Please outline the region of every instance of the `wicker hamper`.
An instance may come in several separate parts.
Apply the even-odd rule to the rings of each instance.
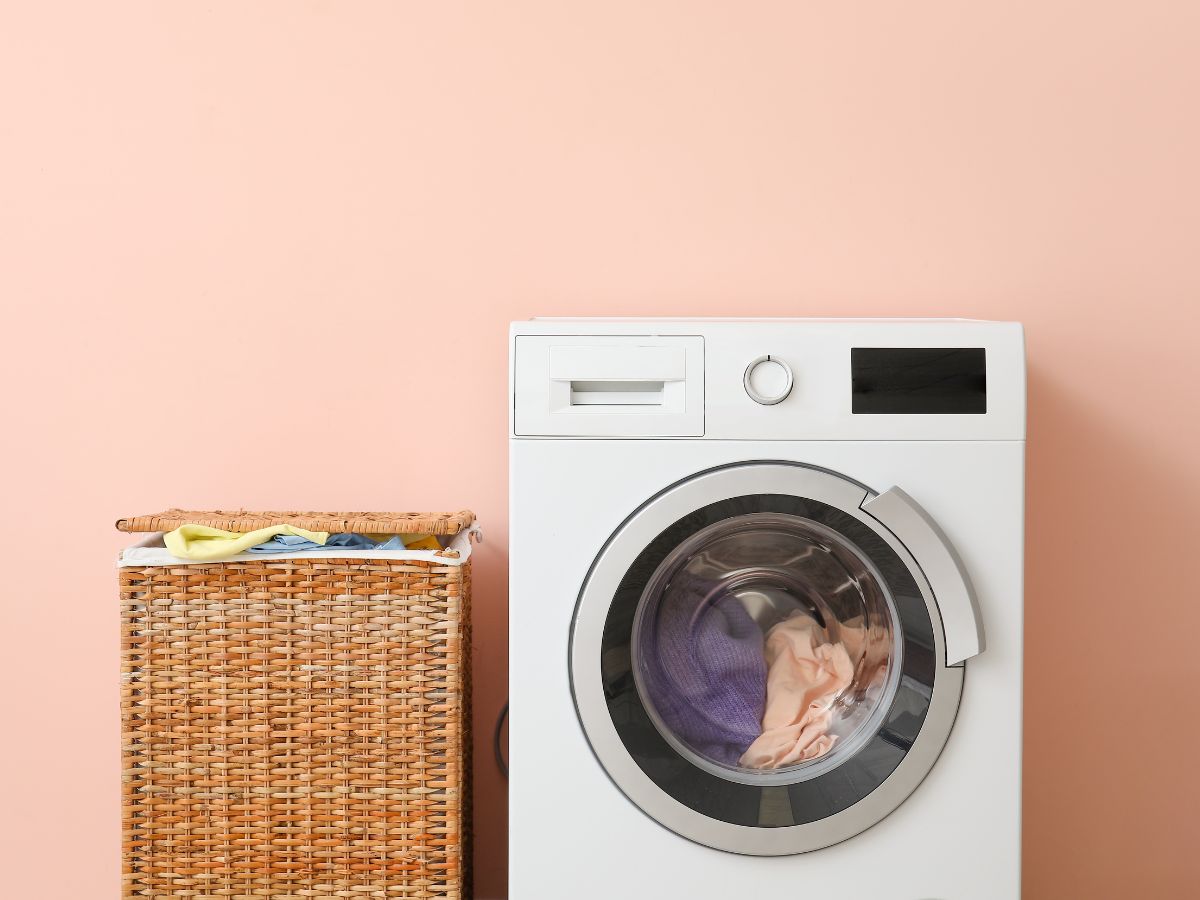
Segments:
[[[129,898],[469,898],[469,660],[470,514],[170,512],[118,521],[124,532],[162,532],[190,522],[241,532],[281,522],[328,532],[456,534],[443,551],[320,551],[304,557],[234,557],[227,561],[197,563],[171,559],[153,537],[121,555],[124,897]]]

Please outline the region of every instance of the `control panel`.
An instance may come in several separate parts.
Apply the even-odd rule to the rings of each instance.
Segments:
[[[782,440],[1024,440],[1025,402],[1024,338],[1020,324],[958,320],[596,320],[537,320],[513,325],[513,434],[517,437],[659,437]]]

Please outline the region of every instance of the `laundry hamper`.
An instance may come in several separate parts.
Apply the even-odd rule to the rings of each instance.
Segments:
[[[469,898],[469,621],[472,513],[434,514],[395,513],[198,512],[175,510],[117,522],[122,531],[154,533],[121,556],[124,898]],[[281,522],[320,532],[437,534],[443,550],[313,550],[301,556],[241,554],[218,562],[188,562],[169,556],[160,533],[192,522],[241,533]]]

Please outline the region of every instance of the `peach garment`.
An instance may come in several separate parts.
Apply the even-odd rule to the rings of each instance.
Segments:
[[[837,737],[828,733],[831,724],[833,701],[852,683],[854,665],[843,643],[819,643],[822,630],[815,620],[805,614],[797,614],[771,628],[766,636],[764,653],[768,669],[763,732],[747,749],[739,761],[742,767],[761,769],[780,768],[820,757],[833,747]]]

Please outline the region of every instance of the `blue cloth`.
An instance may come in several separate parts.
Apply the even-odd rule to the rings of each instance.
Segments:
[[[660,596],[657,607],[646,611],[649,619],[640,628],[639,652],[644,693],[667,727],[688,746],[714,760],[735,767],[747,747],[760,735],[765,701],[767,668],[763,653],[764,635],[738,599],[722,590],[724,586],[680,572]]]
[[[256,553],[282,553],[328,549],[377,550],[402,550],[406,548],[398,536],[392,536],[388,540],[378,543],[360,534],[354,533],[337,533],[330,536],[323,546],[300,536],[283,534],[274,536],[270,540],[250,548],[245,552]]]

